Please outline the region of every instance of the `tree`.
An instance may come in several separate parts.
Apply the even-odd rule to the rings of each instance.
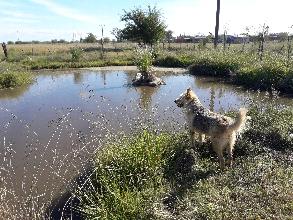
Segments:
[[[122,39],[130,40],[146,44],[153,45],[165,38],[165,33],[166,26],[162,18],[161,12],[155,7],[148,6],[147,10],[143,10],[139,8],[134,9],[128,12],[124,10],[124,15],[122,15],[121,20],[126,23],[124,29],[120,30],[116,30],[116,31]]]
[[[172,30],[168,30],[168,32],[167,30],[165,36],[168,43],[170,43],[173,37],[173,31]]]
[[[122,40],[123,39],[122,36],[122,30],[118,29],[119,28],[114,28],[111,33],[112,34],[114,35],[117,41],[118,42]]]
[[[110,38],[108,37],[106,37],[103,39],[104,43],[109,43],[110,42]]]
[[[214,44],[214,48],[216,48],[218,43],[218,39],[219,23],[220,7],[220,0],[217,0],[217,4],[216,17],[215,33]]]
[[[83,42],[88,43],[96,43],[97,41],[96,36],[95,38],[94,34],[90,33],[88,33],[88,35],[83,41]]]

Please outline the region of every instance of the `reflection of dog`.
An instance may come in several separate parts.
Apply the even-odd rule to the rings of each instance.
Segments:
[[[177,99],[175,101],[178,107],[184,108],[191,136],[191,144],[194,145],[194,136],[195,132],[199,133],[200,141],[202,143],[204,139],[204,135],[210,136],[212,145],[214,150],[217,154],[219,158],[220,168],[224,170],[224,164],[223,151],[226,149],[229,156],[228,165],[232,165],[232,153],[233,149],[236,139],[236,132],[240,131],[241,127],[245,124],[247,110],[243,108],[240,109],[236,119],[234,121],[232,118],[216,113],[212,112],[204,107],[200,102],[200,101],[193,91],[192,92],[190,88]]]

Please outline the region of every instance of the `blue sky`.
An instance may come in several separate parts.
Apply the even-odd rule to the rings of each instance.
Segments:
[[[0,41],[17,40],[27,41],[30,40],[40,40],[63,39],[70,40],[84,37],[90,32],[94,33],[97,37],[101,37],[101,29],[100,25],[104,25],[104,35],[113,38],[110,33],[113,28],[117,27],[122,28],[124,24],[120,21],[120,17],[123,13],[123,9],[128,10],[141,6],[143,9],[148,5],[154,5],[162,11],[166,23],[169,29],[173,31],[174,35],[185,34],[195,35],[198,34],[207,34],[214,31],[215,20],[216,0],[103,0],[0,0]],[[293,25],[293,0],[280,0],[276,1],[270,0],[221,0],[220,30],[221,34],[225,28],[231,34],[238,34],[244,32],[245,28],[249,27],[252,34],[259,30],[261,25],[265,23],[270,26],[270,32],[293,32],[289,27]]]

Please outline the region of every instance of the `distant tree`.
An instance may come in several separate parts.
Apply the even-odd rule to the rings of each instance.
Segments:
[[[96,36],[95,38],[94,34],[90,33],[88,33],[88,35],[83,41],[83,42],[88,43],[96,43],[97,41]]]
[[[122,30],[118,29],[119,28],[114,28],[111,33],[112,34],[114,35],[117,41],[118,42],[122,40],[123,39],[122,36]]]
[[[12,41],[8,41],[7,44],[10,45],[15,43]]]
[[[108,37],[106,37],[103,39],[104,43],[109,43],[110,42],[110,38]]]
[[[128,12],[124,10],[124,14],[121,18],[121,21],[126,22],[124,29],[120,30],[118,29],[117,33],[119,33],[122,39],[131,40],[141,43],[148,44],[152,46],[165,38],[165,33],[166,26],[162,18],[161,12],[155,7],[148,6],[147,10],[143,10],[139,8],[134,9]]]
[[[169,45],[169,49],[170,49],[170,45],[173,37],[173,31],[169,30],[167,32],[166,30],[165,37]]]
[[[60,43],[67,43],[67,41],[63,39],[61,39],[57,42]]]
[[[286,32],[282,32],[278,33],[278,39],[280,42],[285,41],[288,39],[289,34]]]
[[[169,30],[167,32],[166,30],[166,35],[165,36],[168,43],[170,43],[173,37],[173,31]]]
[[[214,44],[214,48],[216,48],[218,43],[218,37],[219,27],[219,23],[220,7],[220,0],[217,0],[217,4],[216,17],[215,33]]]

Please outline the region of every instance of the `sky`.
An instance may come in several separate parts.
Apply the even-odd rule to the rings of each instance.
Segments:
[[[55,39],[78,40],[87,36],[87,33],[92,33],[101,39],[101,28],[104,27],[104,37],[114,38],[111,32],[115,27],[124,28],[124,23],[120,21],[121,16],[124,10],[128,11],[137,7],[145,8],[149,5],[154,6],[161,10],[165,22],[168,30],[172,30],[175,37],[181,34],[190,35],[207,35],[214,32],[216,5],[217,0],[0,0],[0,41],[14,41],[19,40],[24,41],[39,40],[41,41]],[[220,25],[220,33],[226,30],[228,34],[236,35],[245,32],[248,26],[249,32],[253,34],[260,30],[263,24],[268,24],[270,33],[281,32],[293,32],[293,28],[289,28],[293,25],[293,0],[221,0]]]

